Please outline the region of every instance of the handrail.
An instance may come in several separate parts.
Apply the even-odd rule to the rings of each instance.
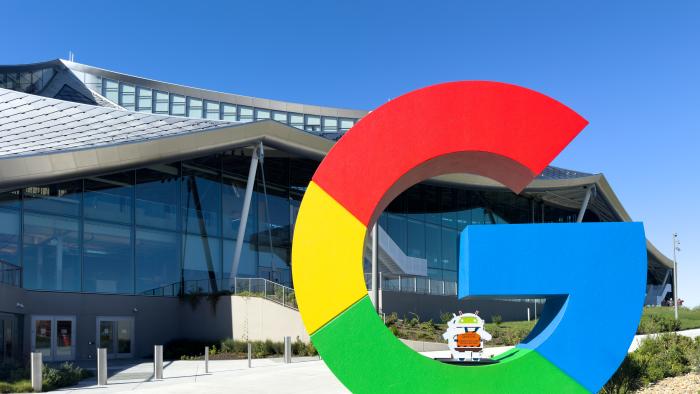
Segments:
[[[138,293],[142,295],[161,296],[182,296],[193,295],[224,294],[259,297],[275,302],[285,307],[298,310],[294,289],[264,278],[240,277],[229,277],[216,279],[216,291],[212,291],[212,284],[210,279],[188,280],[175,282],[170,284]]]

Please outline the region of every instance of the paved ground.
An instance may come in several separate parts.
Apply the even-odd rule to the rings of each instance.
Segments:
[[[248,369],[247,360],[210,361],[210,374],[204,374],[204,361],[182,361],[166,362],[164,369],[164,381],[154,381],[151,362],[135,363],[131,361],[110,361],[110,375],[108,387],[99,388],[95,384],[95,378],[87,379],[77,386],[57,391],[75,393],[106,394],[132,392],[153,393],[183,393],[204,392],[213,394],[234,392],[257,393],[347,393],[347,391],[333,375],[323,362],[315,358],[295,358],[292,364],[283,364],[281,359],[265,359],[253,360],[252,368]],[[486,348],[483,357],[490,357],[508,350],[511,346]],[[449,351],[433,351],[420,353],[427,357],[436,358],[449,358]],[[691,337],[700,336],[700,329],[681,331],[679,334]],[[636,336],[630,348],[630,352],[636,349],[644,336]],[[92,368],[90,363],[83,367]]]
[[[234,392],[253,393],[347,393],[347,391],[324,364],[316,358],[295,359],[292,364],[284,365],[281,359],[271,359],[253,360],[252,368],[248,369],[246,360],[210,361],[210,374],[204,374],[204,361],[181,361],[167,362],[164,366],[164,381],[153,381],[152,363],[141,363],[129,366],[123,362],[110,368],[110,376],[107,387],[97,388],[95,378],[87,379],[77,386],[57,391],[55,393],[77,393],[106,394],[130,392],[151,393],[190,393],[197,392],[217,394]]]

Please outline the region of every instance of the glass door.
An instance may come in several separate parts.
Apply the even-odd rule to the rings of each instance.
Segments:
[[[134,336],[134,324],[133,317],[100,317],[97,319],[98,341],[98,347],[107,349],[108,358],[129,358],[133,357]]]
[[[41,352],[44,361],[60,361],[71,360],[75,358],[75,316],[32,316],[32,328],[31,347],[33,352]]]

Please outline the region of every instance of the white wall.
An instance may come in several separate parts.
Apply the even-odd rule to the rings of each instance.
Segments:
[[[279,342],[286,336],[290,336],[294,342],[298,338],[307,343],[311,340],[305,329],[299,312],[262,298],[256,297],[231,296],[233,331],[233,338],[237,340],[271,340]]]

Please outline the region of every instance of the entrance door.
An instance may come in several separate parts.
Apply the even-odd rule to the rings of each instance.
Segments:
[[[31,347],[33,352],[41,352],[44,361],[58,361],[73,360],[75,357],[75,316],[32,316],[32,332]]]
[[[97,329],[98,347],[107,349],[108,358],[129,358],[133,357],[134,339],[134,322],[133,317],[98,317],[97,322]]]

